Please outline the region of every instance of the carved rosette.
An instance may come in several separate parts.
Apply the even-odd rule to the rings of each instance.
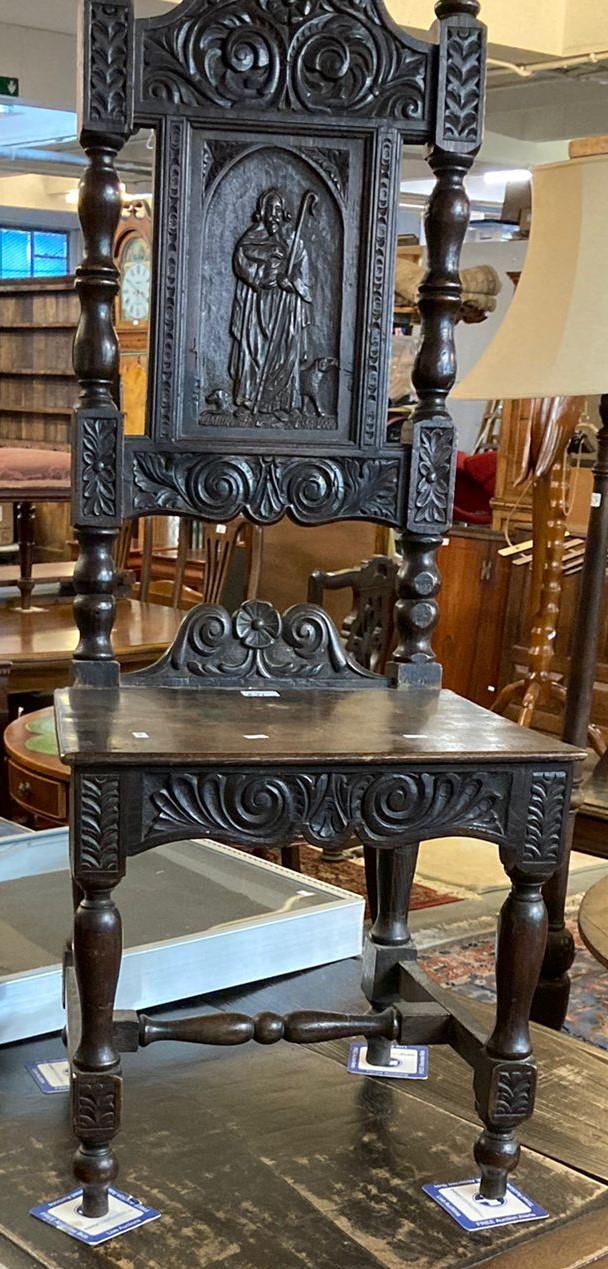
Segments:
[[[204,515],[206,519],[223,522],[243,513],[256,523],[270,524],[287,514],[302,524],[317,524],[344,518],[374,520],[398,525],[402,456],[374,459],[343,457],[309,459],[252,455],[229,457],[208,455],[161,453],[132,449],[131,456],[134,489],[133,510],[138,513],[161,509]]]
[[[133,77],[133,12],[131,4],[123,0],[113,0],[112,4],[104,0],[85,0],[85,56],[87,63],[85,74],[85,93],[81,123],[84,130],[95,131],[106,130],[121,137],[129,135],[132,122],[131,102]]]
[[[451,523],[456,464],[456,457],[453,426],[448,419],[421,420],[414,427],[409,488],[407,528],[413,533],[442,534],[447,532]]]
[[[567,810],[568,774],[564,771],[533,772],[530,790],[525,843],[522,859],[523,864],[555,867],[559,860],[563,841]]]
[[[152,24],[144,32],[142,103],[150,102],[230,109],[236,106],[299,112],[344,112],[400,120],[422,128],[428,116],[430,45],[428,50],[387,26],[374,0],[238,0],[227,8],[208,0],[192,6],[183,17]]]
[[[78,831],[75,846],[76,851],[75,874],[79,877],[97,877],[102,878],[120,876],[124,870],[121,859],[120,824],[120,785],[117,777],[111,775],[89,776],[80,777],[77,786],[77,815]]]
[[[338,849],[354,832],[364,843],[387,846],[458,830],[468,830],[500,840],[504,839],[511,776],[500,772],[438,772],[419,770],[407,772],[297,772],[259,771],[253,772],[148,775],[146,781],[144,844],[174,832],[201,832],[229,844],[283,844],[301,833],[313,844]]]
[[[323,610],[308,604],[294,605],[282,617],[271,604],[255,600],[244,603],[233,616],[219,605],[199,604],[184,620],[172,647],[158,663],[129,677],[131,682],[161,684],[169,687],[190,683],[203,687],[275,683],[305,685],[351,686],[382,685],[388,681],[357,666],[346,654],[334,624]]]

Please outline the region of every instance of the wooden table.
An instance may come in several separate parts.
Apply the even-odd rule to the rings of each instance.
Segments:
[[[49,694],[68,683],[70,678],[72,655],[78,641],[78,632],[74,623],[72,601],[52,604],[44,611],[3,608],[0,617],[0,730],[4,730],[10,720],[9,695],[39,692]],[[117,618],[114,630],[114,652],[124,670],[140,670],[155,661],[173,641],[184,616],[182,611],[129,599],[120,599],[117,604]],[[7,814],[8,794],[5,783],[0,782],[0,810]],[[46,807],[60,810],[61,801],[51,798]]]
[[[584,786],[584,799],[575,820],[575,831],[573,849],[608,859],[608,773],[606,759],[600,759],[589,782]]]
[[[0,1185],[0,1263],[12,1269],[156,1269],[260,1269],[305,1269],[542,1269],[605,1269],[608,1240],[608,1145],[603,1125],[608,1105],[608,1061],[601,1051],[561,1034],[533,1028],[540,1073],[537,1114],[521,1131],[524,1149],[518,1184],[549,1211],[549,1219],[466,1234],[421,1192],[424,1182],[462,1179],[471,1174],[464,1159],[476,1132],[471,1082],[460,1060],[447,1049],[433,1049],[429,1081],[414,1082],[355,1077],[346,1072],[347,1041],[320,1047],[277,1045],[266,1051],[249,1045],[221,1050],[194,1046],[151,1047],[129,1089],[130,1133],[124,1137],[119,1185],[161,1211],[161,1219],[97,1248],[87,1248],[28,1216],[32,1205],[67,1193],[71,1184],[65,1161],[70,1139],[67,1096],[43,1096],[34,1085],[24,1063],[59,1060],[66,1055],[58,1036],[1,1049],[0,1070],[5,1097]],[[204,1009],[283,1010],[286,1005],[309,1009],[322,997],[328,1009],[366,1007],[358,986],[360,964],[345,962],[205,998]],[[487,1029],[490,1011],[471,1001]]]
[[[72,656],[78,640],[71,602],[53,604],[43,612],[34,610],[26,612],[8,607],[2,609],[0,623],[0,662],[9,662],[11,666],[8,692],[44,690],[49,692],[68,683]],[[135,600],[123,599],[118,601],[113,640],[115,655],[125,670],[141,669],[155,660],[173,640],[184,616],[182,611],[153,604],[143,604]]]
[[[24,811],[35,829],[58,827],[67,822],[68,814],[70,770],[59,760],[53,708],[49,707],[19,717],[9,724],[4,733],[4,742],[8,763],[8,785],[10,801]]]
[[[0,485],[0,502],[10,504],[14,507],[19,556],[19,569],[9,566],[0,567],[0,586],[18,585],[20,593],[22,610],[30,610],[32,592],[36,583],[63,582],[71,580],[74,566],[72,561],[61,561],[39,564],[33,564],[35,521],[35,504],[40,503],[70,503],[72,495],[70,482],[50,481],[48,485],[42,485],[38,480],[34,483],[23,481]]]
[[[579,910],[578,921],[581,936],[587,948],[602,965],[608,967],[608,876],[593,885],[584,897]]]

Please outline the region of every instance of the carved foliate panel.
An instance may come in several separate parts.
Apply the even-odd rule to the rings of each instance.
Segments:
[[[476,21],[462,17],[442,25],[439,90],[436,139],[438,147],[462,153],[475,153],[481,144],[484,116],[486,47],[484,26]]]
[[[263,111],[351,115],[399,121],[410,136],[424,136],[429,128],[433,47],[414,40],[391,23],[377,0],[231,0],[230,4],[209,0],[192,0],[175,14],[141,24],[139,57],[138,110],[170,110],[173,105],[222,112],[256,113]]]
[[[88,132],[104,132],[126,138],[132,130],[134,67],[134,33],[133,10],[129,0],[85,0],[79,10],[83,27],[81,40],[84,53],[84,74],[82,78],[83,95],[79,109],[81,129]]]
[[[493,1062],[486,1059],[481,1063],[476,1072],[474,1082],[477,1104],[483,1118],[491,1124],[504,1129],[512,1127],[530,1117],[533,1113],[537,1080],[537,1071],[534,1062]]]
[[[525,845],[521,862],[529,866],[537,865],[554,867],[560,857],[564,837],[566,817],[569,799],[569,775],[565,770],[534,771],[530,785]]]
[[[414,424],[408,496],[407,527],[410,532],[428,536],[441,535],[447,532],[451,524],[456,466],[456,449],[454,439],[454,427],[448,419],[430,419]]]
[[[201,514],[210,520],[224,522],[244,513],[258,524],[271,524],[287,513],[299,523],[312,525],[345,518],[399,524],[404,461],[400,451],[392,457],[370,458],[354,457],[318,458],[274,457],[248,453],[228,458],[217,454],[197,455],[138,448],[134,445],[128,448],[129,480],[132,502],[126,514],[163,510]]]
[[[354,832],[368,844],[387,845],[466,830],[500,841],[505,838],[511,774],[494,771],[449,771],[417,769],[405,771],[363,770],[346,772],[265,770],[188,773],[147,773],[144,777],[144,817],[141,843],[132,844],[137,851],[173,833],[201,832],[228,844],[285,844],[301,833],[313,844],[338,849]]]
[[[87,775],[76,777],[75,791],[76,801],[75,813],[76,831],[74,839],[74,870],[77,877],[115,878],[125,872],[120,827],[120,779],[113,775]]]
[[[106,1075],[98,1074],[84,1075],[77,1072],[73,1073],[72,1093],[72,1107],[74,1130],[77,1136],[87,1143],[98,1144],[111,1141],[120,1125],[122,1094],[122,1082],[119,1076],[111,1074]]]
[[[75,526],[111,527],[120,525],[123,513],[122,500],[123,454],[123,416],[114,412],[78,411],[75,417],[72,455],[73,469],[73,512]]]

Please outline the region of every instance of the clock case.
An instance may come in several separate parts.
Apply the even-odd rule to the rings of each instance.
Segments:
[[[145,428],[149,359],[149,337],[150,327],[149,314],[136,322],[124,317],[122,306],[122,291],[125,275],[125,261],[132,244],[139,239],[145,243],[150,253],[150,285],[152,274],[152,252],[153,226],[152,209],[144,200],[130,203],[125,210],[115,239],[114,256],[120,279],[119,293],[116,301],[115,322],[120,351],[120,383],[116,386],[117,401],[124,416],[125,435],[144,435]]]

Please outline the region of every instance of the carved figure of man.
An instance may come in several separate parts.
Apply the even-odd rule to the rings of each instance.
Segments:
[[[229,368],[236,407],[262,414],[272,414],[285,417],[302,409],[300,369],[308,357],[308,330],[311,320],[311,301],[308,256],[300,238],[296,242],[290,214],[278,189],[270,188],[259,196],[252,224],[238,242],[232,259],[237,282],[231,318],[232,349]]]

